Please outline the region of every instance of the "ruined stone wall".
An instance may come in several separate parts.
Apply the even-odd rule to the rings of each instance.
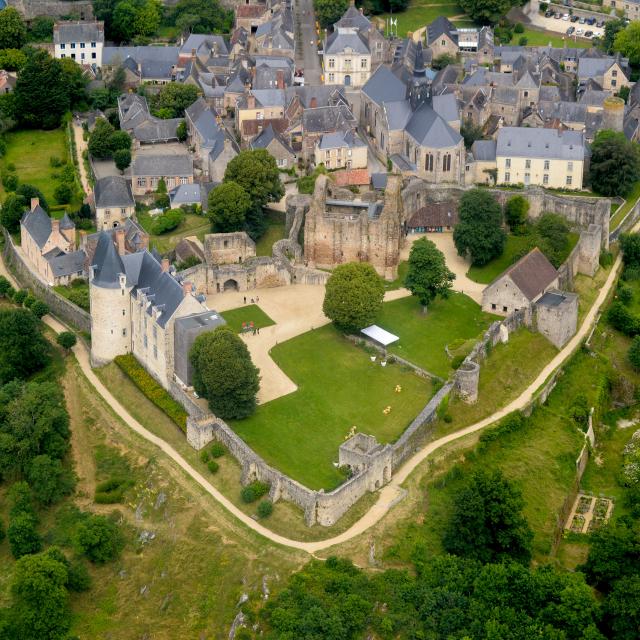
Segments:
[[[81,332],[90,333],[91,329],[91,319],[88,313],[56,292],[34,271],[26,263],[16,248],[10,235],[3,228],[3,233],[5,241],[4,245],[3,256],[8,268],[10,268],[21,287],[30,289],[35,296],[43,300],[49,307],[52,313]]]
[[[7,6],[11,6],[15,8],[24,16],[26,20],[31,20],[38,16],[49,16],[55,18],[75,14],[79,16],[81,20],[91,20],[94,18],[92,2],[89,0],[7,0]]]

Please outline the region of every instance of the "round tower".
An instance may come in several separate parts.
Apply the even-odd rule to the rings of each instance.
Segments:
[[[132,287],[128,285],[123,263],[108,232],[101,232],[90,270],[90,279],[91,355],[92,365],[106,364],[118,355],[123,355],[131,351],[131,329],[130,294]]]
[[[624,116],[625,104],[624,100],[618,97],[610,96],[604,99],[603,106],[602,129],[617,131],[623,131],[624,121]]]
[[[477,401],[478,395],[478,386],[479,382],[480,366],[475,362],[468,360],[463,363],[456,372],[455,377],[455,385],[459,395],[463,401],[469,404],[473,404]]]

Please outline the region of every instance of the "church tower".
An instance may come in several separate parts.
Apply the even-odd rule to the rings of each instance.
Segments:
[[[426,69],[424,61],[424,54],[421,41],[415,45],[415,54],[412,77],[409,80],[409,98],[412,111],[416,111],[419,106],[430,99],[430,84],[426,74]]]

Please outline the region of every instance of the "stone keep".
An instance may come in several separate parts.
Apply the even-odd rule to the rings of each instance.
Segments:
[[[553,289],[547,292],[538,300],[535,306],[535,322],[537,330],[547,338],[556,348],[561,349],[571,338],[576,332],[578,316],[578,298],[576,294]]]
[[[466,360],[459,368],[456,373],[455,380],[456,390],[465,403],[471,404],[476,403],[478,396],[478,389],[480,370],[480,365],[471,360]]]

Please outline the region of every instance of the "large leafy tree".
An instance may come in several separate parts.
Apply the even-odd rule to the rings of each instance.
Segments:
[[[27,555],[39,552],[42,548],[42,539],[37,530],[37,519],[33,514],[25,512],[15,514],[11,517],[8,528],[7,533],[8,540],[12,555],[17,559]]]
[[[337,266],[333,271],[327,282],[323,306],[323,313],[343,332],[356,332],[374,323],[381,309],[384,296],[384,285],[382,279],[370,263],[360,263],[352,262]]]
[[[247,215],[251,208],[251,200],[245,190],[235,182],[229,181],[219,185],[209,193],[207,212],[214,232],[232,232],[244,230]]]
[[[59,459],[52,458],[46,454],[42,454],[37,456],[31,461],[27,470],[27,478],[31,487],[33,488],[35,498],[40,504],[47,506],[59,501],[63,497],[71,493],[74,487],[74,479],[72,474],[69,470],[65,469]]]
[[[59,126],[63,115],[69,108],[70,104],[69,95],[69,90],[66,84],[67,80],[61,61],[52,58],[46,51],[38,50],[31,54],[19,75],[14,93],[15,97],[15,114],[19,122],[27,127],[51,129]]]
[[[455,275],[447,268],[444,256],[434,243],[426,238],[421,238],[412,245],[408,262],[408,270],[404,285],[413,295],[417,297],[425,312],[429,304],[438,296],[447,297],[451,288]]]
[[[233,11],[223,7],[218,0],[179,0],[169,13],[167,22],[175,25],[185,31],[190,31],[194,33],[229,33],[233,25]]]
[[[626,27],[626,20],[623,18],[618,18],[607,21],[604,26],[604,34],[599,45],[608,53],[614,53],[614,46],[616,35]]]
[[[531,557],[531,546],[533,533],[522,513],[524,502],[521,492],[498,471],[481,470],[474,472],[454,498],[453,512],[443,537],[443,545],[448,552],[484,562],[498,562],[509,558],[527,564]]]
[[[481,24],[496,24],[509,10],[513,6],[519,5],[520,2],[513,0],[460,0],[460,5],[466,14],[473,20]]]
[[[349,0],[314,0],[314,6],[316,17],[322,27],[326,28],[330,27],[339,20],[349,7]]]
[[[19,12],[13,7],[8,7],[0,11],[0,49],[19,49],[26,43],[27,37],[27,28]]]
[[[246,345],[232,329],[226,326],[221,326],[210,332],[206,332],[197,337],[190,352],[189,356],[194,372],[194,387],[199,394],[207,399],[210,409],[217,415],[224,419],[239,419],[246,418],[254,412],[256,407],[256,397],[259,387],[259,370],[254,366]]]
[[[529,204],[527,199],[520,195],[516,195],[509,198],[505,205],[504,210],[505,220],[509,227],[512,233],[520,233],[525,227],[528,218]]]
[[[103,564],[116,558],[124,545],[124,541],[118,525],[107,517],[98,515],[90,515],[77,526],[73,540],[77,552],[84,555],[92,562],[96,564]]]
[[[502,227],[502,214],[501,207],[492,195],[484,190],[475,188],[464,193],[461,199],[459,207],[459,222],[454,230],[453,239],[459,255],[470,258],[471,262],[476,265],[481,266],[502,254],[506,240],[506,234]]]
[[[630,64],[635,66],[640,65],[640,20],[633,20],[623,29],[617,32],[614,39],[614,50],[620,53],[629,59]]]
[[[86,88],[88,83],[88,79],[80,65],[70,58],[66,58],[60,61],[64,77],[64,82],[67,88],[69,103],[72,108],[76,105],[85,103],[88,97]]]
[[[48,344],[42,335],[39,322],[28,309],[1,309],[0,314],[0,385],[17,378],[25,378],[47,364],[49,360]]]
[[[638,143],[630,142],[623,133],[609,130],[602,130],[597,133],[591,146],[590,179],[592,188],[598,193],[605,196],[626,196],[633,186],[640,178],[640,149]]]
[[[609,633],[608,637],[618,640],[637,640],[640,629],[640,571],[634,575],[624,577],[614,583],[611,593],[607,597],[604,603],[604,614],[605,626]]]
[[[243,150],[229,162],[225,171],[224,182],[233,181],[242,187],[250,197],[252,206],[247,216],[247,230],[253,239],[257,239],[265,232],[267,224],[263,209],[269,202],[278,201],[284,196],[284,189],[275,159],[265,149]]]
[[[176,83],[170,83],[163,86],[156,96],[151,99],[152,112],[159,117],[168,118],[178,118],[184,116],[185,109],[194,103],[198,97],[198,86]]]
[[[20,221],[27,207],[25,200],[23,197],[16,194],[9,194],[4,201],[0,210],[0,222],[8,231],[13,232],[17,231],[19,228]]]

